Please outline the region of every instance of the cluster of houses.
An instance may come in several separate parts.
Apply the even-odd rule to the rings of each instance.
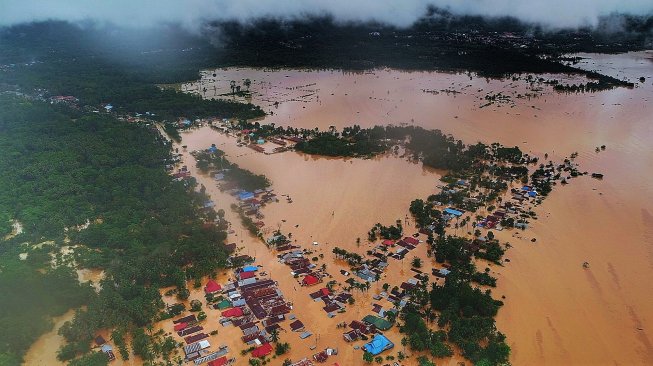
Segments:
[[[325,277],[329,277],[327,273],[318,269],[316,265],[306,258],[304,250],[296,246],[292,249],[289,249],[284,252],[277,255],[280,262],[285,264],[290,267],[292,275],[298,278],[299,284],[306,287],[316,286],[323,283]],[[322,287],[309,295],[313,301],[322,301],[324,304],[323,309],[327,314],[328,317],[334,317],[336,313],[343,311],[352,297],[350,293],[346,292],[336,293],[328,288]],[[275,236],[268,241],[274,243],[276,238],[278,249],[280,244],[282,248],[291,244],[286,240],[279,241],[279,236]]]
[[[236,182],[229,181],[225,181],[225,175],[228,172],[225,170],[214,173],[213,177],[218,183],[220,190],[225,191],[234,197],[238,200],[238,205],[243,211],[246,216],[253,216],[260,220],[265,216],[260,212],[260,208],[271,202],[278,202],[277,196],[272,189],[259,189],[252,192],[239,189]],[[257,227],[261,228],[265,225],[261,220],[254,223]]]
[[[388,256],[398,260],[403,260],[406,255],[411,251],[415,249],[421,243],[418,239],[414,237],[403,237],[405,238],[396,241],[387,239],[382,241],[381,245],[391,248],[396,248],[395,251],[388,255]]]
[[[304,140],[298,137],[282,135],[278,136],[264,137],[260,136],[255,129],[241,129],[230,121],[225,119],[221,120],[217,119],[213,119],[208,121],[212,129],[228,135],[233,134],[233,136],[240,137],[242,142],[239,142],[238,146],[245,146],[259,153],[270,154],[278,153],[286,151],[290,148],[289,143],[295,144],[304,141]],[[263,146],[267,142],[277,145],[271,152],[266,150]]]
[[[198,319],[194,314],[190,314],[177,319],[173,320],[173,329],[178,336],[182,338],[185,344],[183,348],[186,362],[192,362],[196,365],[200,365],[206,363],[210,366],[221,366],[233,363],[236,360],[227,358],[228,349],[226,345],[222,345],[215,351],[210,350],[211,345],[208,339],[209,335],[204,332],[204,328],[198,323]]]
[[[363,349],[373,355],[377,355],[387,350],[392,349],[395,345],[381,332],[389,330],[392,326],[392,323],[382,318],[371,315],[366,315],[361,321],[355,320],[348,324],[348,330],[343,333],[343,337],[346,342],[353,342],[360,339],[365,340],[369,340],[369,342],[363,345]]]
[[[297,137],[285,136],[280,136],[279,138],[271,137],[264,139],[263,138],[253,139],[254,132],[244,133],[252,130],[243,130],[241,134],[247,136],[248,136],[250,142],[247,147],[257,152],[266,154],[268,155],[276,153],[280,153],[289,150],[288,142],[297,143],[303,141],[303,139]],[[269,141],[277,146],[273,148],[272,152],[268,152],[262,145]]]
[[[234,279],[223,286],[210,281],[205,288],[205,292],[215,297],[217,301],[213,304],[213,308],[221,311],[219,322],[222,326],[231,326],[238,327],[242,333],[241,340],[246,344],[254,348],[251,353],[252,357],[263,358],[272,353],[273,349],[270,343],[272,334],[280,330],[280,324],[288,318],[293,306],[287,301],[279,289],[276,282],[258,275],[259,267],[250,263],[236,270]]]

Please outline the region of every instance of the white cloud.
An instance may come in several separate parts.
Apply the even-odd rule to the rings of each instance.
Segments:
[[[630,14],[649,14],[653,12],[653,1],[649,0],[0,0],[0,25],[8,25],[36,20],[50,19],[76,21],[87,20],[104,21],[126,26],[147,26],[162,22],[179,23],[191,29],[197,29],[204,21],[234,19],[242,21],[267,16],[290,18],[311,14],[331,14],[337,19],[345,21],[362,21],[375,20],[399,26],[407,26],[423,14],[429,5],[447,8],[454,13],[493,16],[513,16],[522,20],[552,27],[574,27],[584,25],[596,25],[599,17],[615,12]]]

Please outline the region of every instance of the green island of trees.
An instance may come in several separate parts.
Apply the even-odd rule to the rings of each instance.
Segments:
[[[452,271],[447,276],[444,285],[434,283],[429,291],[425,282],[411,290],[414,301],[403,309],[400,318],[403,322],[399,330],[405,334],[406,344],[414,351],[428,351],[435,358],[450,357],[453,353],[450,343],[461,349],[463,355],[475,364],[492,365],[502,365],[507,363],[511,348],[505,343],[505,336],[497,331],[494,319],[502,302],[492,298],[490,290],[483,290],[470,284],[479,280],[492,282],[492,277],[485,273],[479,275],[473,262],[474,253],[468,249],[469,239],[452,236],[441,236],[431,246],[436,253],[437,262],[448,262]]]
[[[216,148],[214,151],[205,150],[194,152],[193,154],[196,160],[196,166],[204,173],[215,172],[224,174],[225,181],[232,182],[240,189],[251,191],[268,188],[271,184],[268,178],[263,175],[256,174],[240,167],[236,164],[229,161],[226,157],[224,152]]]

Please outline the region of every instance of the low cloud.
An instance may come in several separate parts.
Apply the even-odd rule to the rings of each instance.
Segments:
[[[601,18],[615,13],[633,15],[653,15],[653,1],[649,0],[400,0],[239,0],[60,0],[54,1],[32,0],[2,0],[0,7],[0,25],[11,25],[33,21],[54,20],[106,22],[128,27],[144,27],[165,23],[179,24],[190,30],[201,29],[202,25],[210,21],[236,20],[243,22],[263,17],[291,19],[312,15],[330,15],[339,21],[377,21],[401,27],[408,26],[425,14],[430,5],[445,9],[455,14],[476,15],[494,17],[508,16],[550,28],[571,28],[583,26],[597,26]]]

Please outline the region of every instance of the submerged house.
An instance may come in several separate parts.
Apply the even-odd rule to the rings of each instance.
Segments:
[[[376,334],[370,343],[366,343],[363,347],[365,350],[373,355],[377,355],[381,353],[386,350],[388,350],[394,347],[394,345],[388,338],[381,334]]]

